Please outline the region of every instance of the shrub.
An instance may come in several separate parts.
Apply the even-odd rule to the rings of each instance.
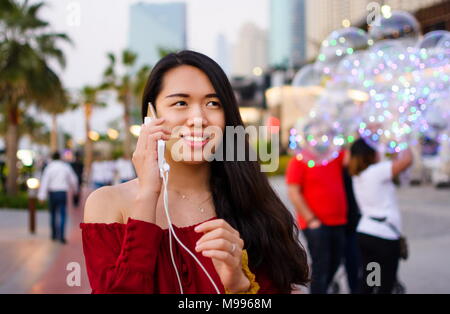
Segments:
[[[0,208],[24,209],[28,209],[28,197],[27,192],[20,191],[16,196],[9,196],[3,193],[0,193]],[[42,203],[40,202],[36,202],[36,209],[40,210],[48,208],[48,206],[47,202]]]
[[[277,170],[270,172],[267,173],[268,176],[285,175],[286,170],[289,162],[292,157],[293,156],[285,155],[280,155],[279,158],[279,164]],[[262,164],[267,164],[270,162],[265,162]]]

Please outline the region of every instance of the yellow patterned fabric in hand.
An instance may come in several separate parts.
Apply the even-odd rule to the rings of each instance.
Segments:
[[[248,290],[243,292],[235,293],[238,294],[257,294],[260,288],[259,284],[257,283],[255,279],[255,275],[250,271],[248,264],[248,255],[246,250],[242,250],[242,269],[244,273],[249,280],[250,282],[250,286]],[[226,294],[234,294],[226,289],[225,290]]]

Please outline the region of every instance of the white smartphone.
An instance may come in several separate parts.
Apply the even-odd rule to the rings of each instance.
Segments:
[[[158,144],[157,142],[158,148],[158,165],[159,169],[163,172],[169,170],[169,166],[165,160],[165,141],[163,140],[158,140]],[[144,119],[144,124],[149,124],[152,120],[157,119],[156,113],[151,103],[149,102],[148,106],[147,115]]]

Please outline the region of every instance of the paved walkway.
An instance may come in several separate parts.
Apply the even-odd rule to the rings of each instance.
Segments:
[[[64,245],[50,240],[49,219],[48,211],[38,211],[37,216],[37,227],[36,234],[32,235],[28,233],[28,211],[14,210],[0,209],[0,253],[1,257],[0,264],[0,293],[91,293],[86,273],[81,242],[81,233],[78,226],[82,219],[82,209],[76,209],[69,203],[67,227],[67,244]],[[66,269],[69,262],[79,263],[81,270],[81,286],[69,287],[66,282],[66,278],[69,273]]]

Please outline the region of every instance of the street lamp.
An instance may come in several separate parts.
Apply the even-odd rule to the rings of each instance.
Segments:
[[[110,128],[107,131],[107,133],[108,137],[112,140],[116,140],[119,136],[119,132],[117,130]]]
[[[99,140],[100,136],[98,132],[91,130],[90,132],[89,130],[88,136],[91,140],[95,142]]]
[[[345,28],[347,28],[351,26],[351,23],[349,19],[344,19],[342,22],[342,26]]]
[[[261,76],[263,73],[263,71],[261,67],[254,67],[252,71],[255,76]]]
[[[38,190],[40,183],[38,179],[36,178],[29,178],[26,182],[28,189],[28,199],[29,221],[29,229],[30,233],[34,234],[36,230],[36,210],[37,196]]]

